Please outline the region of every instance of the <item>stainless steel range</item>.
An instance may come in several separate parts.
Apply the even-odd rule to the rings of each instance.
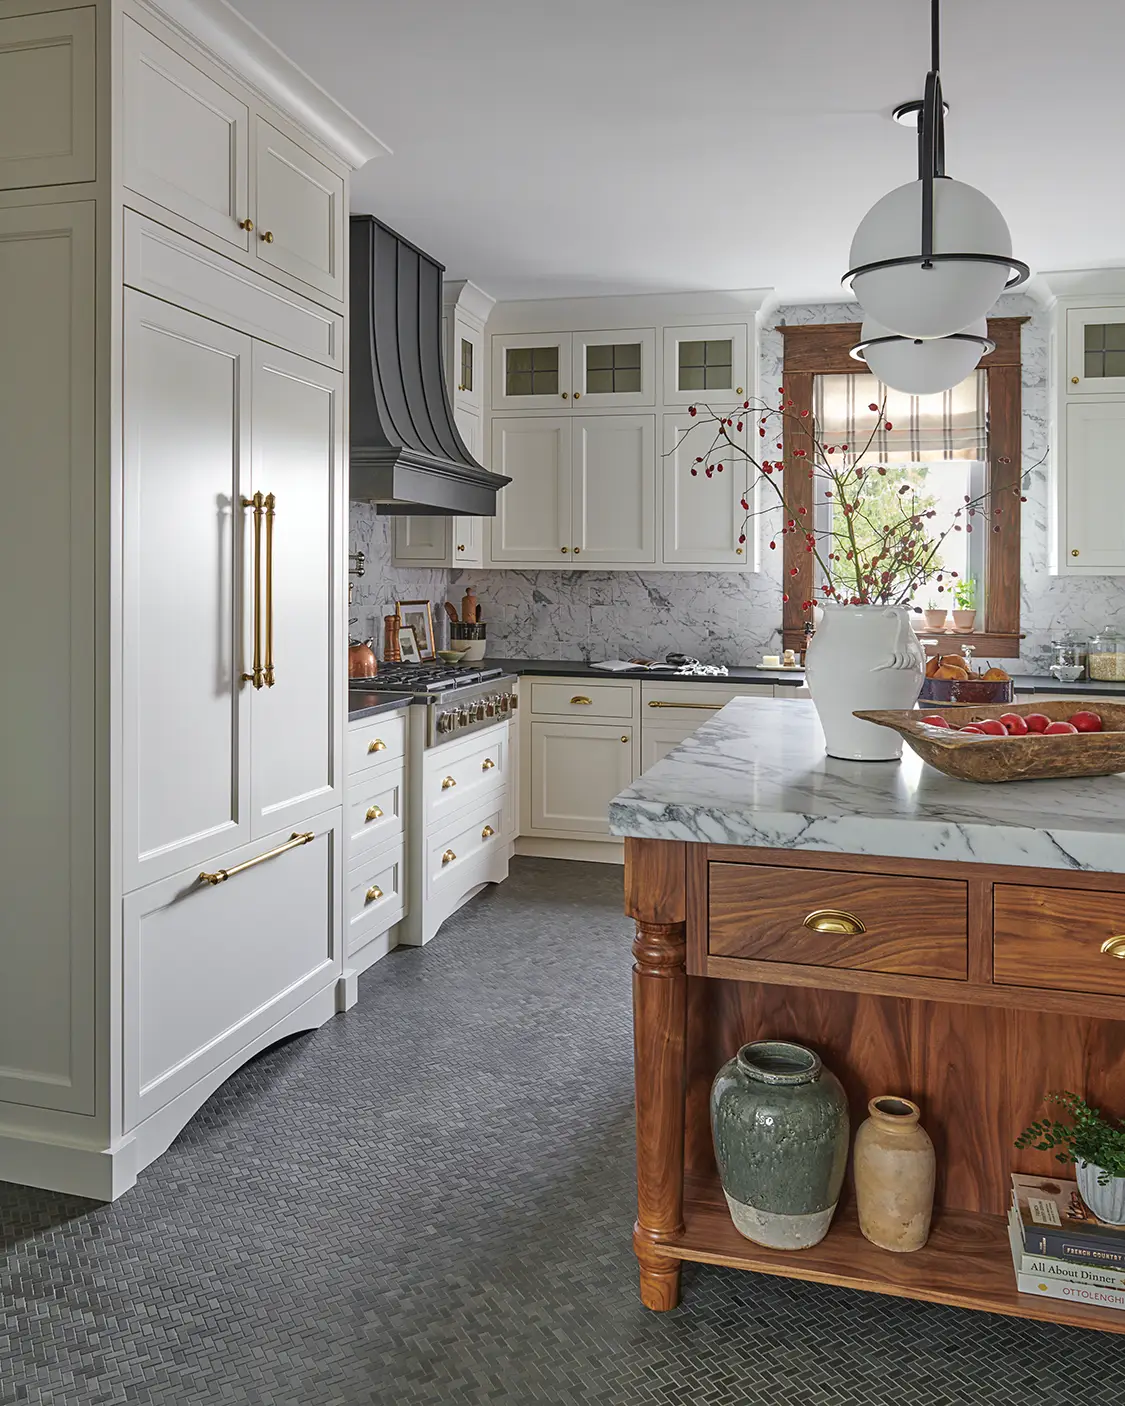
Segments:
[[[425,747],[429,748],[508,719],[517,710],[516,677],[504,674],[500,668],[449,665],[428,662],[423,664],[380,663],[378,675],[370,679],[349,679],[349,688],[356,691],[412,694],[415,703],[426,707]]]

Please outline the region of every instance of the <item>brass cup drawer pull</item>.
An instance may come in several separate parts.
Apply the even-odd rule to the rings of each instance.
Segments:
[[[487,758],[482,762],[481,771],[487,771],[495,768],[496,763],[492,758]]]
[[[366,811],[365,818],[365,822],[371,822],[383,818],[384,812],[379,806],[373,805]]]
[[[451,789],[457,785],[456,779],[450,775],[442,779],[441,788],[443,791]]]
[[[226,869],[210,872],[204,871],[200,873],[198,882],[215,886],[259,864],[277,857],[292,849],[312,842],[315,838],[314,832],[294,832],[287,842],[269,851]]]
[[[1125,935],[1115,935],[1105,940],[1101,945],[1100,951],[1104,954],[1125,961]]]
[[[866,933],[866,926],[858,917],[843,910],[821,909],[809,913],[803,921],[803,926],[810,931],[823,934],[858,935]]]
[[[457,857],[455,853],[452,849],[447,849],[442,856],[441,862],[443,866],[455,861]]]
[[[482,830],[481,834],[482,840],[486,840],[494,836],[495,832],[493,828],[489,825],[485,825]]]
[[[365,898],[365,905],[376,901],[384,897],[384,892],[376,885],[374,885],[366,891]]]
[[[592,705],[593,700],[587,696],[581,695],[576,695],[571,698],[570,703],[573,705],[580,705],[587,706]]]
[[[381,739],[377,738],[369,743],[367,750],[369,754],[376,753],[380,751],[387,750],[386,744]]]

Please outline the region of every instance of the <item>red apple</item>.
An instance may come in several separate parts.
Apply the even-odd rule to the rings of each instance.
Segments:
[[[942,715],[934,714],[922,716],[921,722],[925,724],[949,729],[950,724]]]
[[[958,729],[961,734],[967,733],[979,735],[987,735],[982,726],[975,724],[969,724]]]
[[[1022,715],[1011,713],[1004,713],[999,720],[1004,724],[1009,735],[1018,736],[1027,735],[1029,731],[1028,724]]]
[[[1090,711],[1083,710],[1071,715],[1069,722],[1080,732],[1097,732],[1103,729],[1102,721],[1099,715]]]
[[[1054,735],[1075,734],[1078,732],[1078,728],[1070,722],[1062,721],[1055,721],[1050,723],[1044,731],[1044,735]]]
[[[1008,736],[1008,731],[1004,723],[999,718],[988,718],[980,722],[979,726],[981,731],[987,735],[1002,736]]]
[[[1046,732],[1051,720],[1046,715],[1039,713],[1031,713],[1023,716],[1029,732],[1040,734]]]

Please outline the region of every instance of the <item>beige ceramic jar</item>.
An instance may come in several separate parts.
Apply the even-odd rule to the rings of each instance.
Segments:
[[[895,1096],[881,1096],[869,1101],[869,1118],[859,1127],[854,1146],[854,1172],[860,1228],[864,1236],[877,1246],[895,1252],[917,1251],[925,1244],[929,1234],[935,1183],[935,1156],[932,1142],[920,1123],[921,1110],[913,1101]]]

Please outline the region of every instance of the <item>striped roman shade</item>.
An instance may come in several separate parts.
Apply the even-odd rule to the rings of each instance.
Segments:
[[[880,425],[865,461],[927,462],[957,460],[987,460],[988,433],[987,374],[978,370],[947,392],[924,396],[913,396],[888,388],[870,374],[827,374],[814,376],[813,407],[821,440],[826,445],[848,445],[849,451],[858,452],[867,442],[874,425]],[[886,400],[885,416],[881,419],[869,409],[870,403],[881,404]],[[887,421],[894,427],[889,430],[882,427]]]

